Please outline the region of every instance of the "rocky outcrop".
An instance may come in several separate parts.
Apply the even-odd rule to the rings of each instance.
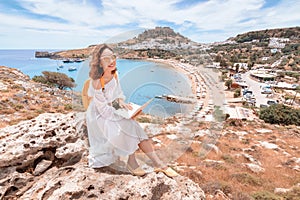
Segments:
[[[63,58],[55,53],[53,53],[46,51],[36,51],[35,53],[35,57],[38,58],[45,58],[58,59]]]
[[[48,51],[36,51],[35,53],[35,57],[38,58],[50,58],[52,54],[53,53],[49,53]]]
[[[175,179],[171,179],[162,174],[151,173],[142,178],[137,177],[129,174],[120,174],[103,170],[104,169],[96,170],[84,166],[82,162],[74,165],[58,169],[53,168],[49,170],[20,197],[27,199],[78,199],[134,199],[132,200],[141,199],[204,199],[204,193],[197,185],[187,178],[181,177]]]
[[[109,168],[93,169],[88,167],[87,162],[88,150],[87,152],[88,143],[86,131],[84,123],[84,113],[72,113],[66,114],[61,114],[57,113],[53,114],[48,113],[42,114],[31,120],[23,121],[16,125],[7,127],[0,130],[0,199],[135,199],[189,199],[205,199],[205,195],[201,188],[195,183],[186,177],[180,176],[173,179],[166,177],[163,173],[156,174],[152,171],[143,177],[139,177],[133,176],[125,171],[119,171],[114,168]]]

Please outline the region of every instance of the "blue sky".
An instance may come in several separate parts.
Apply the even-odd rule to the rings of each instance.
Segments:
[[[61,49],[82,48],[92,44],[96,44],[105,42],[123,40],[132,37],[146,29],[153,28],[157,26],[168,26],[185,36],[197,42],[205,43],[223,41],[230,37],[249,31],[276,28],[300,26],[300,0],[294,0],[176,0],[6,0],[1,0],[0,5],[0,49]]]

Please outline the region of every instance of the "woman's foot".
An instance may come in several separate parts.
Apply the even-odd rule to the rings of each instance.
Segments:
[[[146,172],[141,168],[136,160],[135,155],[133,154],[129,156],[128,159],[127,164],[127,168],[131,174],[138,176],[142,176],[146,174]]]
[[[167,176],[171,178],[178,176],[179,174],[174,170],[170,167],[166,166],[167,167],[159,168],[155,168],[154,170],[156,173],[161,172],[162,172]]]
[[[143,176],[147,173],[139,166],[136,168],[130,168],[132,167],[128,164],[127,163],[127,168],[130,172],[132,174],[136,176]]]

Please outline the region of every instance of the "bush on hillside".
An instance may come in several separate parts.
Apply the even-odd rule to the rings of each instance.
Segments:
[[[43,71],[43,76],[35,76],[31,79],[34,81],[43,83],[51,86],[55,86],[62,90],[67,88],[71,88],[75,87],[75,80],[63,73],[55,72]]]
[[[235,88],[234,94],[234,98],[237,98],[241,96],[241,88],[237,88],[236,90]]]
[[[47,81],[45,77],[40,75],[41,76],[37,76],[35,75],[32,79],[33,81],[45,84],[47,84]]]
[[[299,126],[300,124],[300,109],[295,109],[291,107],[283,105],[284,104],[274,104],[269,107],[265,108],[261,108],[259,118],[263,120],[268,123],[274,124],[289,125],[295,125]]]
[[[228,79],[225,83],[225,85],[228,89],[229,90],[230,90],[233,82],[232,79]]]
[[[300,55],[300,44],[288,44],[282,49],[282,53],[286,55],[288,55],[292,53],[294,53],[296,55]]]
[[[283,199],[279,197],[281,196],[278,196],[270,192],[266,191],[260,191],[255,193],[251,196],[256,200],[280,200]]]

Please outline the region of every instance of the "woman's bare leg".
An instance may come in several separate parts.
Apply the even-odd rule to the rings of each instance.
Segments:
[[[135,169],[139,167],[139,165],[136,160],[134,152],[133,154],[129,155],[128,160],[127,162],[132,169]]]
[[[143,152],[145,153],[149,153],[154,151],[152,144],[150,139],[145,140],[141,141],[138,145]]]
[[[146,139],[148,140],[144,140],[139,143],[139,147],[152,161],[155,167],[166,167],[166,166],[160,159],[157,155],[154,150],[150,139]]]

